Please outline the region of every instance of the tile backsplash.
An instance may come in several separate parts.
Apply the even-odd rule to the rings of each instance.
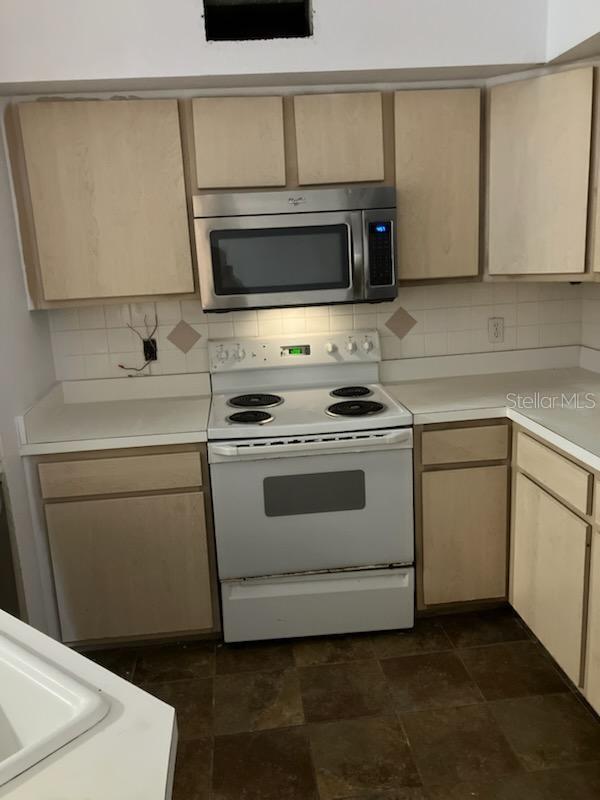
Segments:
[[[583,287],[582,294],[582,331],[581,344],[591,348],[600,349],[600,283],[588,284]]]
[[[388,360],[578,344],[584,335],[590,346],[600,347],[600,286],[572,286],[567,284],[502,282],[498,283],[460,283],[400,288],[398,298],[392,303],[328,306],[205,314],[197,300],[110,305],[49,311],[51,333],[57,380],[127,376],[128,372],[117,366],[141,367],[144,362],[140,338],[126,326],[130,324],[142,333],[153,328],[157,318],[158,360],[144,370],[151,375],[208,371],[207,344],[209,338],[305,333],[377,328],[381,335],[383,358]],[[201,335],[195,345],[185,355],[166,338],[182,319]],[[405,308],[417,323],[402,340],[386,327],[386,322],[399,307]],[[497,316],[504,317],[504,343],[490,343],[488,337],[488,318]]]

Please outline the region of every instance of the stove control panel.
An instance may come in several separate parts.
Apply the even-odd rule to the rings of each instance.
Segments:
[[[342,363],[364,363],[379,362],[381,358],[379,335],[376,330],[365,330],[317,334],[284,334],[276,336],[249,338],[233,338],[209,341],[209,368],[211,372],[219,372],[277,367],[315,366]]]

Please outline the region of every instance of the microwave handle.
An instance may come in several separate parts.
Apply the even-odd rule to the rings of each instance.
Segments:
[[[365,298],[367,282],[367,277],[365,273],[366,253],[365,248],[367,244],[364,235],[362,212],[357,210],[349,213],[350,241],[351,264],[352,272],[351,276],[354,298],[358,300]]]

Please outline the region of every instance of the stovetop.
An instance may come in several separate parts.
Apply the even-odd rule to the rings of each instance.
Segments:
[[[245,393],[235,392],[213,395],[208,428],[208,440],[287,436],[358,431],[410,426],[412,422],[412,414],[396,401],[379,384],[363,384],[361,392],[341,393],[335,390],[350,388],[346,386],[334,385],[304,389],[298,388],[278,389],[270,387],[269,392]],[[252,398],[255,394],[264,396],[258,399]]]

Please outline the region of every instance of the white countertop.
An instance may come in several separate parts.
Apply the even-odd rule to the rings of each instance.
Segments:
[[[206,433],[210,403],[210,387],[207,375],[193,376],[162,376],[155,378],[65,382],[57,385],[39,402],[18,419],[21,438],[21,455],[27,455],[187,443],[207,441]]]
[[[21,454],[26,455],[199,442],[205,442],[211,400],[209,377],[204,374],[161,376],[140,380],[116,379],[68,382],[56,385],[40,402],[18,419],[22,443]],[[384,388],[413,413],[415,425],[499,417],[508,417],[594,468],[600,471],[600,374],[576,367],[529,371],[505,372],[385,383]],[[575,395],[579,398],[580,408],[568,405]]]
[[[522,372],[511,372],[389,383],[384,386],[392,396],[412,412],[415,425],[499,417],[507,417],[597,470],[600,470],[600,374],[579,368],[562,368]],[[594,406],[575,408],[567,403],[578,396],[580,405]]]
[[[176,742],[175,713],[174,709],[89,660],[6,613],[0,610],[0,631],[91,687],[101,690],[111,704],[109,714],[92,729],[0,788],[0,797],[13,800],[164,800],[171,782]]]

